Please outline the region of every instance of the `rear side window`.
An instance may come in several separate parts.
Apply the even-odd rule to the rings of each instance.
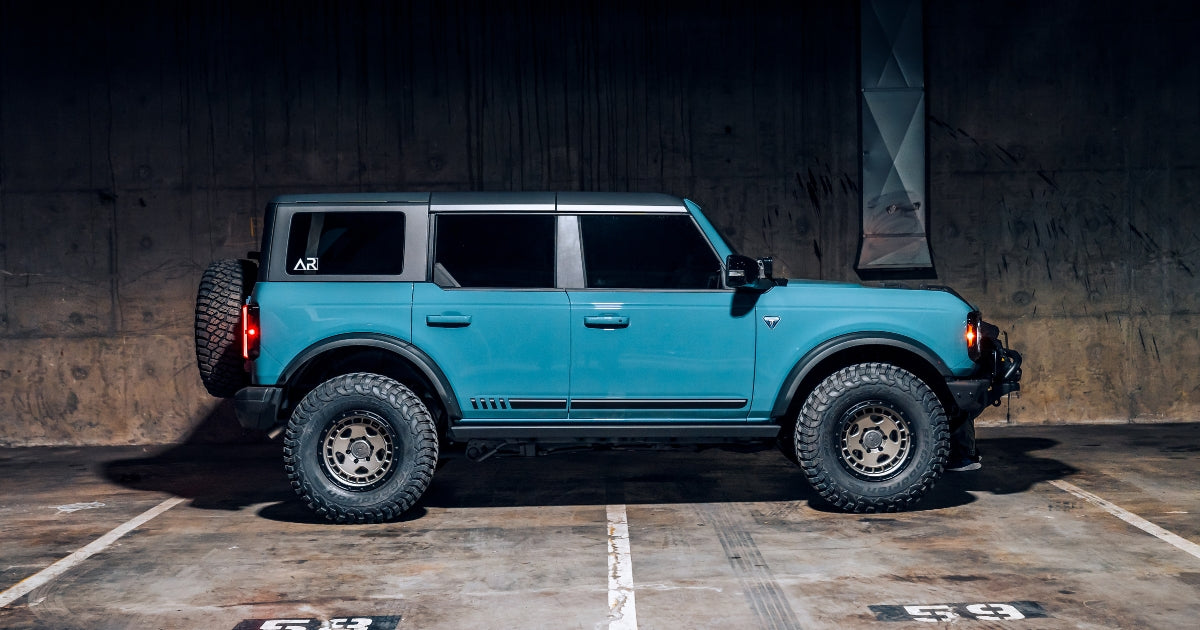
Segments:
[[[555,217],[547,214],[442,214],[437,217],[434,259],[434,281],[443,287],[540,288],[553,288],[555,284]]]
[[[289,275],[399,275],[403,270],[405,231],[405,215],[400,212],[297,212],[292,217],[287,250],[286,270]]]
[[[586,288],[650,289],[720,289],[721,261],[689,215],[674,215],[601,215],[580,217]]]

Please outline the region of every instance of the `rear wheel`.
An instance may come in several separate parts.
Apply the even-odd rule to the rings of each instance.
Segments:
[[[233,397],[239,389],[249,384],[249,375],[246,371],[240,343],[241,307],[253,286],[257,271],[256,264],[247,260],[223,259],[211,263],[205,271],[198,288],[194,321],[196,357],[202,383],[211,395],[222,398]]]
[[[293,487],[311,509],[332,521],[365,523],[385,521],[399,516],[417,501],[429,485],[438,460],[438,443],[435,423],[424,404],[409,388],[390,378],[368,373],[354,373],[330,379],[304,397],[289,421],[285,439],[285,467]]]
[[[946,416],[939,400],[926,384],[910,372],[889,364],[867,363],[844,368],[822,381],[807,399],[798,417],[794,436],[797,456],[808,480],[823,498],[839,508],[854,512],[887,512],[904,510],[916,504],[930,489],[943,472],[949,448],[949,436]]]

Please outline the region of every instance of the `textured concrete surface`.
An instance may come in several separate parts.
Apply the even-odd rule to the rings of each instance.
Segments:
[[[852,280],[858,233],[856,2],[744,3],[462,3],[96,3],[67,11],[37,3],[0,3],[0,444],[126,444],[194,439],[214,413],[233,420],[203,392],[191,363],[190,321],[196,283],[207,262],[258,248],[264,202],[277,193],[345,190],[592,189],[665,191],[697,199],[743,252],[772,255],[794,276]],[[1198,351],[1200,135],[1200,47],[1193,45],[1200,12],[1193,3],[1052,2],[966,3],[934,0],[926,8],[931,241],[939,282],[954,286],[1004,329],[1027,356],[1026,389],[1009,414],[984,416],[986,422],[1042,423],[1194,420],[1200,413]],[[208,439],[238,437],[225,427]]]
[[[1200,609],[1200,498],[1197,494],[1200,424],[1000,427],[981,430],[985,469],[946,477],[918,510],[901,514],[845,515],[825,508],[803,482],[800,471],[775,451],[584,452],[533,458],[494,458],[478,464],[459,458],[443,462],[427,495],[398,523],[345,527],[316,521],[286,485],[278,445],[0,449],[0,601],[17,584],[168,498],[184,500],[0,610],[0,628],[260,628],[270,619],[315,620],[398,617],[402,628],[605,628],[611,621],[610,506],[625,505],[637,628],[767,628],[926,627],[891,621],[908,606],[949,606],[969,628],[1191,628]],[[1114,504],[1192,545],[1190,553],[1055,485],[1064,483]],[[1018,604],[1045,617],[1015,620],[987,604]],[[993,619],[969,618],[970,606]]]

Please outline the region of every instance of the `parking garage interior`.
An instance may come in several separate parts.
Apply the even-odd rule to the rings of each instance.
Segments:
[[[0,628],[629,628],[684,627],[812,628],[929,626],[1084,628],[1189,627],[1200,612],[1200,443],[1200,305],[1200,48],[1193,43],[1200,13],[1190,2],[972,2],[885,0],[842,2],[461,2],[0,4]],[[277,194],[477,190],[664,192],[695,200],[738,252],[774,257],[777,275],[851,282],[949,285],[976,306],[1024,356],[1022,390],[978,418],[982,470],[946,475],[916,510],[894,514],[846,515],[823,504],[794,465],[775,450],[714,447],[592,450],[471,462],[451,451],[418,506],[386,525],[333,525],[311,515],[294,494],[279,463],[280,441],[239,427],[230,404],[207,395],[197,374],[193,330],[197,283],[208,262],[260,249],[265,204]],[[916,29],[919,46],[884,45],[889,54],[920,53],[923,242],[930,260],[900,269],[866,269],[862,253],[870,203],[864,168],[864,66],[878,31],[870,17]]]

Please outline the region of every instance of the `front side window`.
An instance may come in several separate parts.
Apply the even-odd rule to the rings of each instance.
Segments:
[[[600,215],[580,217],[586,288],[637,289],[720,289],[721,267],[719,259],[704,236],[689,215]]]
[[[555,284],[555,216],[546,214],[442,214],[437,217],[434,253],[434,281],[444,287],[536,288],[553,288]]]
[[[402,212],[332,211],[328,212],[298,212],[292,215],[286,258],[286,272],[290,275],[399,275],[403,268],[405,232],[405,216]]]

